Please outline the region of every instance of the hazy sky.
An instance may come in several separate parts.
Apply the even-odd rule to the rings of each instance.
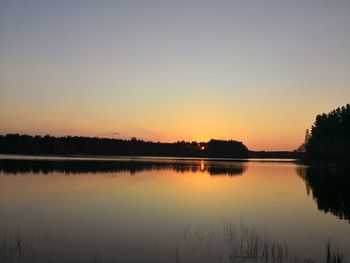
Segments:
[[[0,134],[14,132],[31,134],[80,135],[126,138],[133,136],[148,140],[172,141],[181,140],[235,139],[243,141],[251,150],[293,150],[302,143],[306,129],[311,126],[317,113],[325,112],[350,102],[350,1],[295,0],[291,1],[246,0],[238,1],[74,1],[20,1],[0,0]]]

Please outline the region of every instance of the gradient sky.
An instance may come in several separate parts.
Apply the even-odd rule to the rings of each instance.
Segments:
[[[252,150],[293,150],[302,143],[306,129],[312,125],[316,114],[329,111],[350,102],[350,1],[297,0],[293,1],[249,1],[60,1],[14,1],[0,0],[0,134],[14,132],[30,134],[81,135],[121,138],[137,137],[142,139],[163,141],[192,140],[204,141],[212,138],[241,140]]]

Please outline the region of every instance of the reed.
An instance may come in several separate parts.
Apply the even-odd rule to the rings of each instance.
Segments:
[[[332,249],[331,242],[330,240],[327,240],[326,245],[327,256],[326,257],[326,263],[345,263],[344,256],[338,249],[334,250]]]
[[[326,258],[322,259],[317,259],[303,258],[297,255],[297,251],[290,249],[287,242],[280,242],[276,240],[270,235],[264,232],[259,231],[253,226],[248,226],[243,223],[237,224],[230,222],[224,222],[221,230],[210,227],[209,228],[196,226],[192,227],[186,227],[177,233],[176,237],[178,241],[176,252],[177,257],[181,257],[187,263],[185,256],[189,254],[189,251],[198,250],[194,253],[201,254],[206,253],[208,257],[212,257],[215,262],[242,263],[345,263],[345,256],[337,249],[333,249],[330,241],[327,242],[326,251]]]
[[[207,255],[207,259],[214,258],[215,260],[209,262],[246,263],[336,263],[346,263],[344,255],[337,249],[333,247],[330,240],[325,242],[325,259],[318,261],[311,259],[298,258],[296,251],[291,251],[286,242],[280,242],[275,240],[269,235],[263,232],[259,231],[253,226],[249,226],[242,223],[238,224],[234,224],[231,222],[224,222],[221,230],[212,226],[208,227],[198,226],[182,228],[180,231],[176,231],[175,237],[178,244],[175,248],[175,255],[169,255],[169,262],[192,262],[186,256],[185,249],[190,247],[192,252],[197,249],[202,249],[196,254],[203,256]],[[6,226],[0,229],[0,263],[48,263],[61,262],[55,257],[52,246],[50,248],[50,236],[47,230],[40,233],[25,234],[18,228],[14,231],[10,231]],[[111,263],[120,261],[108,260],[104,259],[103,255],[96,253],[88,260],[79,260],[73,259],[67,262],[78,263]]]

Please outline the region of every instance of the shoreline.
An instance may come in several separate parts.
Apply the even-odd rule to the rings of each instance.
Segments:
[[[207,157],[167,156],[159,156],[131,155],[88,155],[84,154],[80,155],[66,155],[24,154],[6,154],[0,153],[0,160],[25,160],[58,161],[75,161],[73,160],[80,161],[135,161],[133,162],[142,161],[176,161],[174,162],[183,161],[200,161],[225,162],[270,162],[293,163],[299,163],[302,161],[300,159],[286,158],[271,158],[267,157],[263,158],[239,158],[217,157]]]

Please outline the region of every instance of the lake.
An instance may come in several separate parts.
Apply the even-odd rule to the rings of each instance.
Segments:
[[[350,260],[349,187],[349,170],[335,166],[328,167],[300,164],[292,160],[249,160],[129,157],[102,158],[98,157],[37,157],[0,155],[0,234],[0,262],[256,262],[269,253],[269,259],[279,262],[305,262],[306,258],[317,262],[326,262],[327,242],[336,250],[343,254],[346,260]]]

